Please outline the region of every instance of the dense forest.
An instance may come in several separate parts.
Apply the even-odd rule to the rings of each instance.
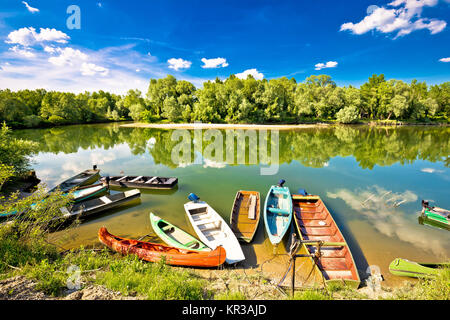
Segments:
[[[218,79],[204,83],[202,88],[197,88],[190,82],[168,75],[165,79],[151,79],[146,96],[138,90],[129,90],[127,94],[122,96],[102,91],[92,93],[88,92],[78,94],[63,92],[47,91],[43,89],[12,92],[8,89],[0,91],[0,120],[13,127],[37,127],[70,124],[126,120],[154,122],[192,122],[197,121],[217,123],[298,123],[316,121],[335,121],[339,123],[352,123],[364,120],[395,120],[425,122],[435,120],[442,122],[450,122],[450,82],[429,86],[424,82],[413,81],[409,84],[399,80],[386,80],[384,75],[374,75],[358,89],[352,86],[340,87],[327,75],[310,76],[303,82],[299,83],[293,78],[287,78],[255,80],[251,75],[246,79],[240,79],[233,75],[223,81]]]

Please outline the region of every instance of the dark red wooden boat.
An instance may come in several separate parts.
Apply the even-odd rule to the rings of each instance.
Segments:
[[[309,254],[315,255],[316,266],[320,271],[323,276],[326,283],[335,282],[344,284],[357,289],[360,283],[360,278],[352,255],[347,243],[330,213],[318,195],[292,195],[294,212],[294,218],[299,236]],[[320,252],[317,252],[317,248],[320,243]]]
[[[216,267],[223,264],[226,258],[226,253],[224,248],[220,246],[212,251],[197,251],[181,249],[160,244],[147,242],[124,238],[110,234],[104,226],[98,231],[99,240],[111,249],[124,255],[129,254],[137,255],[140,259],[151,262],[157,262],[164,258],[167,264],[177,266],[202,267]]]

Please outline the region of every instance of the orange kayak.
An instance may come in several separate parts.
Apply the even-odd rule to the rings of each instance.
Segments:
[[[214,267],[224,264],[226,257],[226,253],[224,248],[220,246],[212,251],[197,251],[181,249],[160,244],[147,242],[124,238],[110,234],[104,226],[98,231],[99,240],[111,249],[122,254],[136,254],[140,259],[151,262],[159,262],[164,256],[167,264],[177,266],[202,267]]]

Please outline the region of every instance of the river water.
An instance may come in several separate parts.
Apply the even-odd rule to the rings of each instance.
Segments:
[[[208,203],[228,221],[235,195],[238,190],[255,190],[260,192],[263,202],[269,187],[284,178],[293,195],[300,188],[306,189],[308,193],[320,195],[340,228],[350,247],[362,279],[370,266],[379,268],[387,284],[397,284],[404,279],[390,275],[388,264],[395,258],[400,257],[419,262],[441,262],[450,258],[450,232],[418,223],[422,199],[430,200],[432,205],[450,209],[450,128],[425,126],[391,128],[360,126],[317,127],[271,133],[265,137],[259,131],[247,132],[249,144],[240,149],[238,141],[230,147],[225,137],[234,131],[226,130],[214,131],[186,130],[177,135],[189,138],[182,146],[173,131],[142,128],[125,128],[116,123],[110,124],[72,126],[44,129],[16,130],[14,136],[39,142],[39,153],[33,157],[33,167],[41,180],[50,187],[96,164],[104,175],[154,175],[179,177],[178,187],[170,191],[142,191],[141,199],[127,206],[103,213],[86,221],[77,228],[52,235],[65,249],[83,245],[98,245],[97,232],[101,226],[106,226],[110,232],[121,236],[137,238],[148,233],[150,241],[159,241],[150,225],[148,216],[150,211],[194,234],[183,208],[191,191]],[[247,259],[243,265],[247,268],[257,268],[273,258],[273,250],[265,232],[262,219],[253,244],[243,246]],[[271,159],[269,164],[279,164],[268,173],[262,174],[267,158]],[[277,253],[284,253],[289,244],[287,235],[283,244],[277,249]],[[276,264],[283,273],[288,265],[281,260]]]

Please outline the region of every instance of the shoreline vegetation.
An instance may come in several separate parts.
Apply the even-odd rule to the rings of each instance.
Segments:
[[[38,128],[74,124],[98,123],[116,121],[128,121],[152,123],[192,123],[289,125],[319,123],[390,125],[421,124],[450,124],[450,81],[430,86],[423,82],[412,80],[409,84],[400,80],[388,80],[382,75],[372,75],[366,83],[357,88],[352,86],[340,87],[327,75],[313,75],[298,83],[294,78],[285,78],[256,80],[250,74],[245,80],[232,75],[225,80],[217,79],[205,82],[201,88],[197,88],[190,82],[177,79],[171,75],[158,79],[151,79],[146,93],[136,90],[129,90],[124,96],[103,91],[78,93],[48,91],[44,89],[12,91],[8,89],[0,90],[0,122],[5,122],[10,128]]]

